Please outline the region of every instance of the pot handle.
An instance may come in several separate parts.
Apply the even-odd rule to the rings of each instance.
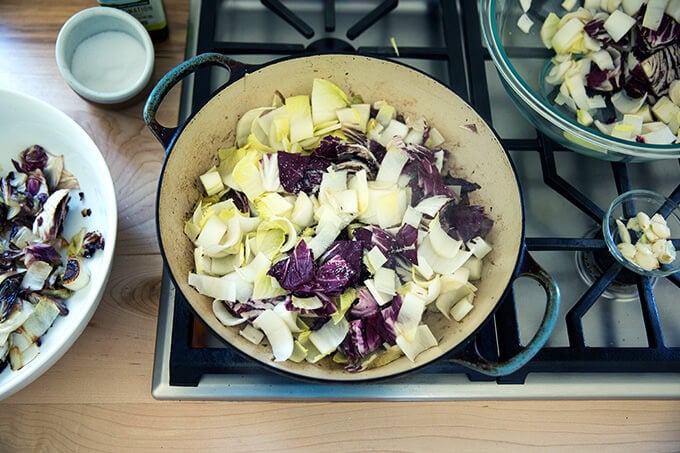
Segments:
[[[163,76],[150,93],[148,98],[144,107],[143,116],[145,122],[147,126],[163,146],[167,150],[179,127],[166,127],[161,125],[156,119],[156,115],[161,103],[170,90],[178,83],[187,76],[201,68],[214,65],[224,67],[229,73],[230,80],[235,73],[243,71],[246,65],[217,53],[212,52],[210,53],[203,53],[190,58],[176,66]]]
[[[546,292],[547,300],[545,312],[539,328],[530,342],[514,356],[503,362],[491,362],[481,356],[476,346],[476,342],[472,340],[458,356],[450,360],[485,375],[496,377],[512,374],[528,363],[546,343],[554,328],[558,317],[560,301],[559,287],[553,277],[540,267],[530,255],[525,250],[519,272],[515,278],[528,277],[537,281]]]

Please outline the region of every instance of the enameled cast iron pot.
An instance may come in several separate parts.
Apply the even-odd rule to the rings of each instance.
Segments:
[[[145,122],[163,145],[167,154],[160,178],[157,195],[157,224],[160,247],[173,281],[197,315],[217,336],[247,356],[273,369],[292,376],[320,381],[351,382],[391,377],[416,369],[444,355],[475,370],[494,376],[510,374],[525,365],[546,342],[556,322],[559,303],[559,292],[555,281],[540,268],[524,250],[523,203],[517,178],[508,156],[493,132],[477,113],[451,90],[423,73],[392,61],[357,55],[329,54],[288,58],[261,66],[248,66],[213,52],[191,58],[170,71],[157,85],[150,95],[144,110]],[[193,267],[193,246],[183,232],[184,224],[199,197],[197,177],[217,163],[217,149],[233,145],[236,123],[240,116],[252,108],[270,105],[276,89],[285,96],[310,93],[314,77],[330,79],[349,94],[361,94],[366,103],[385,99],[406,116],[424,117],[441,132],[447,140],[443,147],[451,151],[456,174],[479,184],[481,188],[471,194],[471,202],[483,205],[495,223],[487,239],[495,248],[486,258],[482,279],[475,282],[478,289],[473,309],[461,323],[446,320],[441,314],[428,314],[428,323],[440,345],[419,355],[414,363],[403,357],[385,366],[352,374],[328,359],[317,364],[285,362],[274,362],[270,347],[252,344],[238,334],[238,328],[223,326],[213,315],[210,298],[201,295],[188,285],[187,278]],[[543,320],[533,340],[516,356],[502,363],[490,363],[476,352],[474,337],[495,310],[501,298],[511,287],[514,280],[522,275],[533,278],[544,288],[547,298]],[[213,65],[222,66],[230,72],[230,80],[183,124],[175,128],[162,127],[155,118],[160,104],[170,89],[197,69]],[[538,311],[543,307],[543,301],[539,301]]]

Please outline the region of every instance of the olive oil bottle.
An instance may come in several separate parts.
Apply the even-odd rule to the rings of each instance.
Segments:
[[[164,6],[162,0],[140,0],[136,1],[114,0],[97,0],[101,6],[114,7],[125,11],[137,18],[144,26],[147,30],[153,42],[161,42],[168,38],[169,34],[167,19]]]

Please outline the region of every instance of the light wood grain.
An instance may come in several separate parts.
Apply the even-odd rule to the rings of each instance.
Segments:
[[[0,85],[36,95],[73,117],[92,137],[105,155],[115,182],[119,206],[119,241],[110,283],[99,308],[86,330],[64,357],[32,385],[0,403],[0,451],[149,451],[153,450],[192,451],[511,451],[547,448],[560,451],[680,451],[680,401],[470,401],[426,403],[164,402],[152,400],[150,390],[162,263],[155,237],[154,210],[156,184],[164,152],[141,121],[142,102],[122,110],[105,109],[88,104],[72,92],[59,75],[54,58],[54,45],[60,25],[74,13],[97,3],[84,0],[52,1],[0,0]],[[189,1],[165,0],[171,28],[171,40],[156,46],[154,82],[183,59]],[[172,125],[177,115],[178,93],[169,95],[158,117],[165,124]]]

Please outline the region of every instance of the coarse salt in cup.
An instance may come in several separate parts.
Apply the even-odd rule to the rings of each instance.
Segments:
[[[63,77],[71,88],[82,97],[90,101],[101,104],[118,104],[131,100],[141,93],[150,81],[154,65],[154,48],[148,32],[138,20],[127,12],[108,7],[93,7],[74,14],[62,27],[56,40],[56,60]]]

